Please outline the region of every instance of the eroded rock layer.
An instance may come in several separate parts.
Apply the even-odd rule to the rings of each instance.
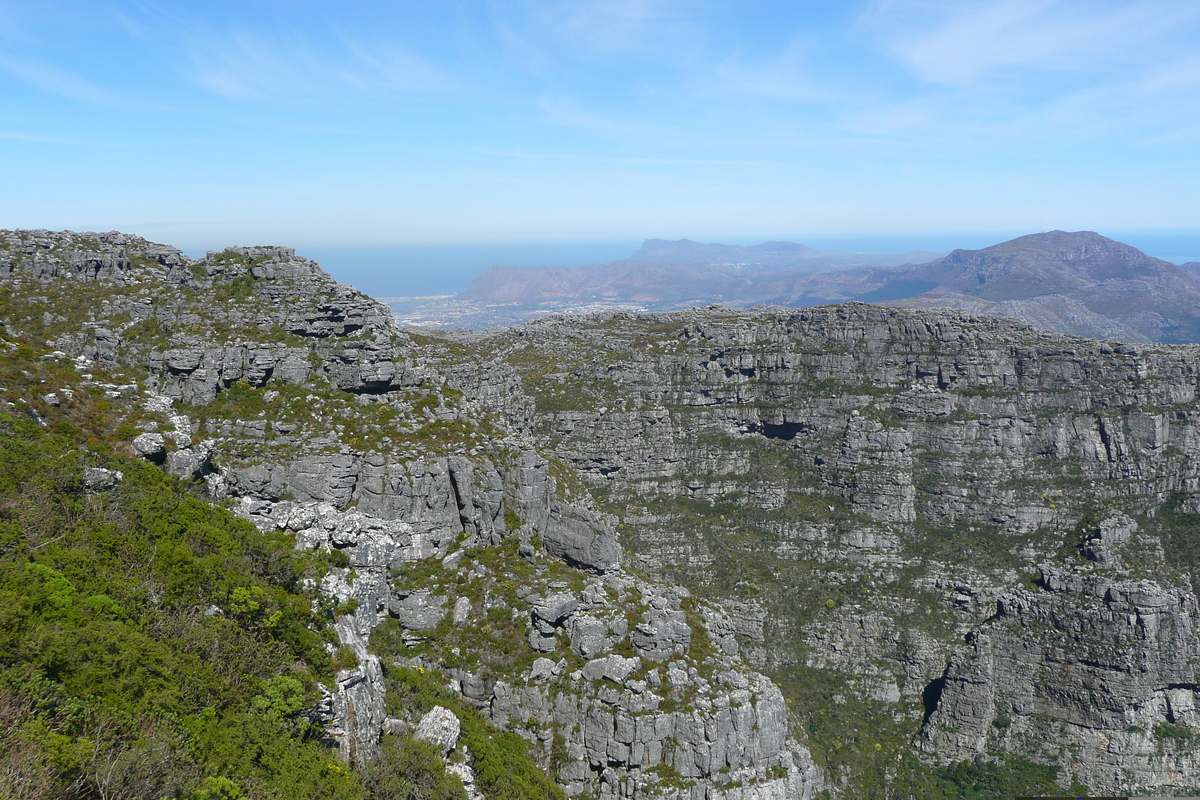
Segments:
[[[720,633],[721,609],[692,599],[686,591],[626,574],[611,517],[596,513],[587,498],[559,492],[553,465],[535,449],[522,422],[508,416],[519,381],[511,371],[475,381],[468,393],[448,383],[440,361],[442,342],[427,355],[421,342],[397,330],[384,308],[285,248],[232,248],[194,262],[175,250],[123,234],[0,233],[0,280],[6,289],[2,316],[8,329],[54,348],[46,358],[74,361],[77,371],[104,367],[129,381],[107,389],[113,400],[129,404],[138,429],[128,449],[203,489],[257,525],[293,534],[298,548],[320,549],[344,559],[317,588],[338,602],[333,628],[352,661],[311,714],[345,761],[358,766],[376,759],[383,734],[406,733],[429,739],[426,721],[391,716],[388,693],[404,670],[445,675],[456,697],[532,743],[537,760],[569,793],[608,797],[767,798],[810,797],[823,786],[823,775],[792,735],[780,689],[742,663],[732,639]],[[467,752],[457,769],[472,796],[479,796]]]
[[[1200,653],[1193,632],[1193,573],[1197,573],[1200,353],[1189,347],[1122,345],[1044,333],[996,317],[883,309],[859,304],[815,309],[741,312],[708,309],[665,315],[553,318],[512,330],[456,337],[489,354],[483,369],[515,368],[537,407],[530,424],[543,450],[581,475],[580,489],[618,518],[624,546],[636,564],[718,601],[737,624],[742,653],[782,684],[819,758],[848,786],[892,781],[895,769],[870,757],[874,750],[946,764],[969,758],[1019,757],[1060,767],[1060,779],[1111,792],[1183,790],[1194,784],[1192,712]]]

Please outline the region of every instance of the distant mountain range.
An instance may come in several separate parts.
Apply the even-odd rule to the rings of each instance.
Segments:
[[[836,273],[835,281],[854,283],[862,278],[854,270],[887,268],[906,264],[923,263],[942,254],[920,251],[895,254],[823,252],[792,242],[772,242],[750,246],[735,246],[679,240],[648,239],[629,259],[571,268],[495,266],[473,281],[455,300],[461,302],[511,306],[514,321],[527,318],[523,313],[536,310],[557,310],[581,304],[632,304],[648,310],[670,310],[714,303],[740,307],[763,303],[811,305],[826,302],[825,297],[814,298],[816,302],[798,302],[807,296],[804,287],[822,285],[821,274]]]
[[[658,311],[720,303],[737,309],[766,304],[799,307],[854,301],[918,308],[950,308],[1016,318],[1043,329],[1123,341],[1182,343],[1200,342],[1200,262],[1177,265],[1148,256],[1133,247],[1091,232],[1054,231],[1024,236],[980,250],[957,250],[945,255],[919,252],[896,254],[823,253],[798,243],[776,242],[744,246],[650,239],[629,259],[575,268],[547,267],[492,267],[455,298],[441,301],[440,311],[426,308],[426,321],[465,327],[488,327],[518,322],[549,313],[624,308]]]
[[[855,267],[882,267],[904,264],[924,263],[943,254],[938,252],[918,251],[890,254],[818,251],[803,244],[773,241],[758,245],[744,246],[699,243],[686,239],[676,240],[648,239],[629,260],[686,263],[701,263],[713,266],[731,266],[764,271],[781,270],[801,271]]]

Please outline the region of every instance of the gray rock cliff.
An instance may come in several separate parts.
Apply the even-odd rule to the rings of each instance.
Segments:
[[[509,396],[520,381],[511,371],[456,388],[455,367],[395,328],[386,309],[284,248],[231,248],[193,262],[176,250],[124,235],[21,231],[0,233],[0,282],[9,290],[4,311],[8,328],[47,341],[81,370],[101,367],[129,381],[127,393],[140,429],[129,450],[196,484],[258,526],[293,534],[297,547],[339,554],[347,566],[332,568],[315,589],[338,604],[334,626],[341,647],[358,663],[342,670],[312,713],[343,760],[359,765],[375,759],[382,735],[409,724],[387,716],[388,670],[434,668],[449,676],[451,688],[497,723],[531,739],[548,770],[574,795],[761,798],[810,797],[823,786],[823,775],[792,736],[779,690],[732,655],[693,647],[703,615],[688,617],[671,587],[624,577],[613,519],[559,488],[560,465],[547,460],[528,437],[528,422],[508,415],[523,402]],[[635,714],[676,744],[626,733]],[[670,659],[676,675],[642,679],[652,665]],[[466,752],[459,769],[470,792],[476,792]],[[581,668],[558,667],[581,658]]]
[[[536,410],[515,403],[511,415],[527,421],[543,451],[575,469],[584,492],[617,518],[626,552],[643,568],[719,602],[739,624],[727,633],[750,662],[779,680],[838,785],[863,786],[876,766],[839,745],[864,718],[884,721],[856,735],[896,754],[915,753],[932,764],[1015,756],[1060,767],[1060,775],[1109,793],[1188,789],[1193,724],[1167,708],[1186,708],[1198,647],[1190,637],[1196,524],[1200,361],[1194,348],[1117,344],[1044,333],[995,317],[850,306],[742,312],[709,309],[669,314],[553,318],[512,330],[455,336],[485,353],[482,370],[515,369]],[[1067,588],[1046,575],[1107,573],[1105,589]],[[1138,639],[1143,617],[1168,637]]]

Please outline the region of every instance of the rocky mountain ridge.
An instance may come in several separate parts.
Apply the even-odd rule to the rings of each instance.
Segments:
[[[487,376],[461,388],[452,385],[416,339],[397,330],[385,309],[285,248],[232,248],[193,262],[176,250],[122,234],[0,232],[0,281],[5,329],[49,347],[46,358],[71,361],[81,370],[105,368],[129,382],[114,394],[141,430],[126,447],[184,479],[264,529],[289,533],[300,548],[341,555],[347,566],[331,569],[317,589],[340,604],[334,626],[341,644],[357,657],[311,712],[347,764],[364,765],[378,758],[384,734],[412,732],[416,720],[394,715],[388,692],[398,670],[440,671],[458,701],[478,708],[490,722],[528,739],[541,763],[572,795],[740,798],[810,797],[824,783],[821,772],[791,735],[780,690],[740,663],[724,614],[665,585],[626,574],[612,524],[587,506],[561,498],[551,464],[532,447],[511,402],[504,417],[489,408],[489,399],[517,387],[516,375]]]
[[[284,531],[300,547],[346,559],[319,586],[336,603],[338,640],[358,656],[312,712],[348,763],[371,761],[385,732],[412,733],[419,718],[396,703],[426,673],[441,676],[439,709],[459,703],[526,740],[546,771],[573,796],[731,798],[906,796],[960,798],[1079,788],[1115,793],[1192,791],[1200,737],[1196,578],[1200,573],[1200,473],[1196,473],[1199,370],[1195,348],[1107,342],[1046,333],[997,317],[852,304],[823,308],[556,317],[510,330],[438,336],[396,330],[384,309],[283,248],[234,248],[196,260],[125,234],[0,234],[1,315],[8,329],[47,346],[46,359],[111,370],[111,401],[139,409],[129,451],[160,464],[267,531]]]
[[[956,251],[932,263],[907,271],[907,277],[936,283],[936,288],[916,298],[898,303],[923,307],[957,307],[1016,318],[1050,330],[1133,341],[1200,342],[1197,309],[1200,305],[1200,283],[1190,270],[1146,255],[1137,249],[1091,232],[1053,232],[1022,237],[978,251]]]
[[[1095,792],[1186,792],[1195,773],[1192,716],[1200,657],[1194,637],[1197,502],[1193,427],[1197,418],[1197,353],[1193,348],[1132,346],[1044,333],[995,317],[878,308],[860,304],[805,310],[698,310],[674,314],[555,318],[512,330],[457,337],[491,355],[483,369],[515,368],[535,401],[534,434],[544,450],[576,468],[601,509],[618,516],[626,553],[651,574],[680,583],[752,621],[741,652],[780,683],[808,732],[807,742],[837,784],[882,794],[902,782],[902,766],[913,754],[936,763],[1015,757],[1056,765]]]
[[[649,239],[628,259],[573,268],[494,266],[452,299],[439,298],[425,307],[405,304],[405,311],[449,312],[457,308],[452,327],[488,327],[525,321],[553,311],[612,309],[620,308],[652,311],[671,310],[719,302],[739,307],[762,303],[805,303],[824,301],[814,294],[812,275],[835,269],[835,283],[862,281],[868,270],[925,261],[937,255],[926,251],[894,254],[823,252],[793,242],[769,242],[762,245],[743,246]],[[879,286],[868,286],[860,292],[879,292]],[[858,277],[847,278],[844,270]]]

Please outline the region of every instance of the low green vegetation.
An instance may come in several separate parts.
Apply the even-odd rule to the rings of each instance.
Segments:
[[[146,798],[193,800],[266,800],[270,798],[464,800],[463,789],[430,747],[407,736],[387,740],[377,766],[356,768],[340,763],[307,713],[337,670],[355,666],[354,653],[331,647],[337,641],[329,625],[335,611],[330,602],[304,589],[339,560],[313,551],[298,552],[283,533],[266,533],[193,495],[190,487],[139,460],[120,455],[120,436],[131,425],[104,397],[78,382],[75,372],[22,344],[0,350],[0,391],[10,406],[0,417],[0,765],[0,796],[8,800]],[[84,484],[87,469],[108,469],[107,481]],[[51,388],[67,399],[54,406],[39,400]],[[491,735],[478,721],[475,736]]]
[[[445,688],[438,672],[401,667],[388,669],[386,676],[388,687],[388,708],[390,715],[422,714],[439,705],[453,711],[461,723],[461,742],[472,754],[476,782],[488,800],[565,800],[565,794],[531,759],[528,743],[517,734],[499,731],[489,724],[477,710],[465,703],[461,697]]]
[[[798,667],[784,670],[778,680],[789,701],[789,708],[795,717],[804,720],[800,734],[818,762],[825,766],[834,782],[845,788],[839,794],[848,797],[936,800],[1006,800],[1018,796],[1053,796],[1063,794],[1058,768],[1036,763],[1014,755],[970,761],[938,768],[921,762],[912,754],[911,741],[919,726],[920,713],[898,721],[893,705],[873,700],[852,679],[835,671]],[[1086,787],[1072,786],[1072,797],[1086,794]]]
[[[1171,565],[1188,576],[1194,592],[1200,596],[1200,514],[1185,510],[1182,495],[1172,495],[1158,510],[1154,517],[1145,519],[1140,522],[1148,531],[1158,534],[1162,542],[1166,564]]]
[[[1195,733],[1190,729],[1181,725],[1163,722],[1156,725],[1153,732],[1156,739],[1163,742],[1190,743],[1197,738]]]
[[[223,778],[255,797],[356,797],[362,788],[350,774],[328,769],[337,765],[300,711],[318,697],[317,682],[333,677],[324,618],[314,615],[312,598],[299,589],[304,577],[319,577],[323,566],[317,558],[296,554],[285,536],[259,533],[253,526],[193,497],[155,467],[115,455],[99,456],[77,446],[77,438],[5,415],[0,417],[0,707],[5,708],[4,758],[16,766],[13,781],[40,787],[36,796],[183,796]],[[84,468],[101,466],[122,471],[124,478],[112,489],[91,494],[83,486]]]
[[[447,771],[435,745],[408,737],[387,736],[384,741],[380,759],[366,768],[362,781],[371,797],[389,800],[466,800],[466,794],[460,779]]]
[[[627,349],[607,349],[591,343],[577,342],[572,350],[539,339],[522,342],[503,353],[504,360],[521,374],[524,391],[534,399],[538,411],[544,413],[594,410],[602,406],[613,407],[625,394],[613,381],[605,379],[613,366],[629,359],[633,352]]]
[[[472,671],[484,678],[502,678],[527,671],[539,654],[526,644],[527,629],[523,619],[530,606],[518,595],[521,589],[539,588],[543,592],[551,582],[565,583],[574,592],[584,588],[581,574],[558,561],[549,561],[541,572],[517,554],[519,538],[511,535],[498,546],[477,546],[465,552],[458,569],[447,569],[436,556],[408,564],[393,572],[393,585],[400,590],[430,589],[448,611],[460,597],[469,600],[475,616],[468,625],[454,626],[449,612],[436,627],[405,638],[398,620],[390,618],[372,632],[371,649],[385,661],[420,658],[449,667]]]
[[[206,405],[185,410],[204,425],[206,436],[225,436],[223,425],[263,421],[262,437],[236,436],[223,446],[223,456],[250,462],[264,457],[287,458],[312,449],[314,440],[323,439],[328,450],[335,451],[344,443],[358,450],[391,453],[416,450],[423,454],[438,454],[480,445],[498,435],[487,420],[439,419],[426,414],[438,408],[453,408],[463,399],[460,391],[425,386],[389,393],[388,402],[363,402],[354,394],[334,387],[322,375],[313,375],[303,384],[276,382],[255,387],[240,379]]]

